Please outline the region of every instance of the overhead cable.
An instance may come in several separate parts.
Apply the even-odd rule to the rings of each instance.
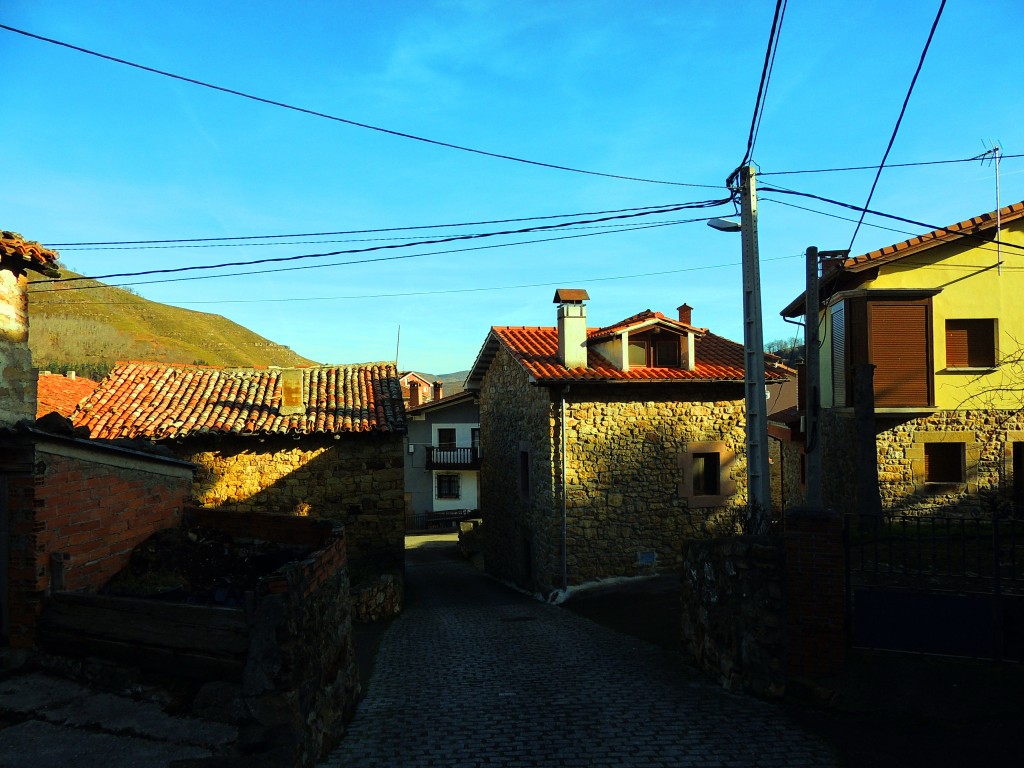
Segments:
[[[662,209],[679,203],[617,209],[511,218],[443,224],[414,225],[397,227],[284,234],[268,234],[245,236],[202,237],[184,238],[62,243],[46,243],[49,248],[80,248],[84,251],[87,247],[102,246],[140,245],[191,243],[211,243],[244,240],[263,240],[286,239],[302,237],[320,237],[356,234],[367,234],[490,225],[586,216],[602,215]]]
[[[0,28],[33,39],[59,46],[102,59],[180,81],[265,104],[393,136],[460,151],[528,165],[593,176],[646,183],[690,187],[718,188],[718,185],[706,185],[654,179],[600,172],[533,160],[502,153],[488,151],[434,139],[353,120],[263,97],[147,66],[6,25],[0,23]]]
[[[758,171],[758,177],[785,175],[812,174],[852,171],[877,170],[880,165],[870,165],[866,166],[857,166],[785,171]],[[992,153],[988,151],[970,158],[950,160],[925,161],[891,164],[883,166],[888,169],[975,162]],[[1001,154],[1000,159],[1024,157],[1024,154]]]
[[[883,168],[893,146],[919,75],[921,71],[936,29],[944,9],[946,0],[940,0],[939,8],[931,27],[914,74],[909,86],[897,120],[877,171],[859,220],[851,238],[848,250],[852,251],[854,242],[861,226],[865,213],[871,202]]]

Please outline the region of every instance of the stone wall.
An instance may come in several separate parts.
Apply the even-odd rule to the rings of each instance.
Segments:
[[[742,384],[609,384],[575,382],[566,393],[565,415],[566,467],[566,577],[570,585],[605,577],[637,575],[639,567],[648,571],[651,558],[660,571],[680,568],[684,540],[736,532],[746,498],[744,402]],[[523,368],[501,349],[489,368],[481,389],[483,546],[485,567],[494,575],[544,593],[562,586],[561,391],[531,385]],[[681,482],[694,452],[712,450],[721,451],[721,495],[694,497]],[[525,460],[529,467],[529,493],[523,493],[520,465]]]
[[[883,510],[912,513],[939,511],[956,514],[987,514],[1008,502],[1013,490],[1013,443],[1024,442],[1024,412],[962,410],[938,412],[915,418],[895,418],[885,415],[876,416],[876,440],[879,486]],[[825,501],[843,512],[857,512],[857,493],[854,468],[854,423],[852,415],[832,409],[823,412],[822,427]],[[926,483],[924,476],[924,445],[930,442],[962,443],[965,462],[964,483]]]
[[[35,420],[37,375],[32,365],[31,353],[28,344],[28,309],[26,289],[27,279],[24,273],[16,273],[6,268],[0,268],[0,375],[0,427],[10,427],[24,419]]]
[[[548,390],[530,384],[526,372],[501,348],[489,368],[481,389],[480,406],[481,441],[481,539],[487,572],[500,579],[512,581],[527,589],[534,589],[536,582],[551,583],[560,577],[560,522],[552,513],[555,501],[552,466],[553,405]],[[528,479],[521,479],[521,454],[525,454]],[[521,481],[529,483],[529,493],[522,493]]]
[[[400,568],[404,560],[404,507],[402,439],[400,435],[355,434],[339,436],[311,436],[298,439],[283,437],[192,438],[169,446],[180,456],[198,465],[192,499],[202,506],[245,512],[253,511],[323,518],[345,523],[350,563],[354,569],[383,571]]]
[[[402,612],[404,595],[403,580],[399,574],[383,574],[352,586],[350,594],[352,619],[355,623],[367,624],[395,617]]]
[[[701,668],[729,690],[746,690],[762,696],[779,696],[784,693],[786,678],[786,630],[784,620],[784,563],[781,537],[753,537],[746,536],[689,542],[685,548],[682,576],[682,623],[684,652],[693,657]]]

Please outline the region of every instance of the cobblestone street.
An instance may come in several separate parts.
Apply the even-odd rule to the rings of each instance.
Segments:
[[[777,705],[725,692],[657,646],[598,625],[563,608],[540,603],[492,581],[468,564],[447,555],[455,549],[450,542],[428,542],[407,552],[408,607],[384,634],[368,691],[345,738],[323,765],[340,768],[447,766],[548,766],[673,768],[683,766],[827,766],[836,764],[827,747],[792,723]]]

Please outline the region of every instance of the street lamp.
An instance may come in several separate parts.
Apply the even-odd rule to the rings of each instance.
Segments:
[[[758,244],[755,172],[751,166],[744,166],[736,172],[740,180],[741,222],[718,218],[709,220],[707,224],[716,230],[742,233],[743,312],[744,332],[744,384],[745,388],[748,497],[748,531],[754,534],[767,533],[770,523],[771,495],[768,453],[767,409],[765,395],[765,379]]]

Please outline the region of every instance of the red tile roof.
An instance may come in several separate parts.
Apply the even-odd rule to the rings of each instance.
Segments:
[[[54,262],[58,259],[58,253],[44,247],[37,242],[25,240],[20,234],[5,230],[0,230],[0,258],[11,257],[27,262],[23,267],[44,271],[52,270]]]
[[[70,417],[79,402],[91,394],[99,382],[86,378],[71,378],[58,374],[50,375],[41,375],[38,380],[36,418],[41,417],[54,411],[65,417]]]
[[[685,332],[693,332],[697,334],[704,334],[708,329],[699,328],[666,316],[662,313],[647,309],[642,312],[606,327],[598,329],[588,329],[588,337],[595,340],[613,336],[631,328],[641,325],[659,323],[674,327]]]
[[[1024,216],[1024,200],[1003,207],[996,211],[983,214],[871,252],[847,259],[842,264],[843,269],[854,272],[872,268],[883,263],[887,263],[953,240],[963,240],[965,245],[969,246],[977,241],[964,236],[996,227],[997,213],[1001,226]]]
[[[709,332],[695,339],[696,366],[694,371],[672,368],[637,367],[626,371],[619,370],[592,348],[588,350],[588,368],[566,369],[558,360],[557,328],[552,327],[493,327],[485,347],[494,340],[510,352],[535,380],[543,382],[572,381],[742,381],[744,377],[743,346]],[[765,375],[767,381],[789,379],[795,372],[784,366],[767,365]],[[588,329],[588,337],[594,338],[608,329]],[[477,373],[476,366],[470,376]]]
[[[178,366],[144,363],[119,364],[76,409],[73,419],[75,426],[89,426],[91,437],[103,439],[131,438],[172,439],[201,434],[269,435],[274,434],[297,435],[405,431],[405,414],[397,375],[393,362],[302,368],[304,414],[280,415],[282,368],[249,369]]]

